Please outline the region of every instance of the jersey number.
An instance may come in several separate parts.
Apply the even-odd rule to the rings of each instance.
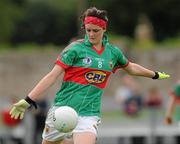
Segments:
[[[98,61],[98,68],[102,68],[102,61]]]

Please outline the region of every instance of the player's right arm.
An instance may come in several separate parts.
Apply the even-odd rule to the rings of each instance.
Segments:
[[[45,76],[41,79],[37,85],[33,88],[25,99],[22,99],[18,102],[14,104],[10,112],[11,117],[17,119],[19,118],[22,119],[24,115],[26,109],[30,107],[31,105],[37,108],[35,100],[36,102],[39,98],[40,99],[41,94],[45,92],[50,86],[52,86],[59,76],[64,72],[64,68],[58,65],[55,65],[53,69]]]
[[[64,71],[64,69],[58,65],[55,65],[53,69],[44,77],[39,81],[39,82],[32,90],[28,95],[30,99],[31,98],[34,101],[38,100],[40,95],[47,89],[54,84],[54,83],[57,79]]]

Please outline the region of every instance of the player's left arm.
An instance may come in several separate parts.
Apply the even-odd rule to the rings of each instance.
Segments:
[[[155,72],[144,67],[140,65],[135,63],[129,62],[129,64],[125,67],[124,68],[124,69],[128,74],[136,76],[141,76],[150,78],[155,79],[164,79],[169,77],[171,76],[163,72]]]

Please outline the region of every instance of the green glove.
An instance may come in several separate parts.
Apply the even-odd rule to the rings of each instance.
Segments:
[[[155,72],[155,76],[151,78],[154,79],[160,79],[158,80],[169,78],[171,76],[163,72]]]
[[[23,119],[25,111],[29,106],[30,108],[30,104],[24,99],[21,99],[20,101],[14,104],[10,112],[11,118],[18,119],[18,118]]]

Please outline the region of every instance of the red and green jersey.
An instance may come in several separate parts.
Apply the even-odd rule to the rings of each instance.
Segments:
[[[171,90],[172,94],[171,92],[171,96],[174,96],[176,99],[176,105],[177,103],[176,107],[176,111],[175,109],[176,113],[175,117],[177,121],[180,121],[180,83],[178,83],[174,85]]]
[[[180,84],[176,84],[173,88],[173,92],[176,97],[180,98]]]
[[[103,46],[100,51],[96,51],[88,40],[86,35],[84,40],[71,43],[60,55],[55,63],[59,65],[65,69],[65,73],[64,75],[63,82],[60,89],[56,94],[54,102],[54,106],[63,106],[65,105],[73,107],[77,111],[80,116],[99,116],[100,112],[101,101],[101,97],[103,90],[105,87],[108,79],[111,73],[116,71],[116,69],[127,66],[129,62],[126,58],[122,53],[120,49],[116,47],[109,44],[108,40],[106,36],[103,37]]]
[[[170,92],[171,92],[171,96],[174,96],[176,98],[176,102],[180,104],[180,84],[178,83],[176,84],[172,87],[172,88]]]

